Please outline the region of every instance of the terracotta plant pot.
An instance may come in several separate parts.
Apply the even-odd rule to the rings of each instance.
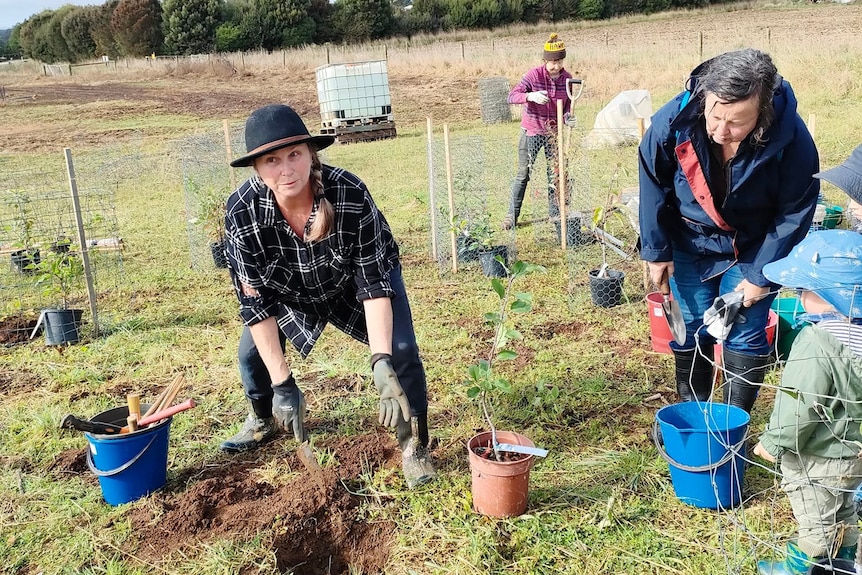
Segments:
[[[475,451],[476,447],[490,446],[492,442],[492,433],[488,431],[477,434],[469,440],[467,445],[472,477],[473,510],[483,515],[502,518],[519,516],[525,512],[527,507],[530,470],[536,458],[532,455],[520,455],[518,460],[501,462],[480,457]],[[526,437],[513,432],[497,431],[497,442],[534,447],[534,443]]]

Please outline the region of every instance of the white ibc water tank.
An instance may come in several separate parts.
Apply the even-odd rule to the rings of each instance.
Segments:
[[[375,61],[325,65],[316,69],[316,77],[322,127],[332,127],[348,126],[367,121],[392,121],[392,112],[386,61]]]

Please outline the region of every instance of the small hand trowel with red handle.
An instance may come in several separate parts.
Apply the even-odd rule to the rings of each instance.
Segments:
[[[681,309],[678,302],[670,299],[670,295],[669,278],[665,270],[659,290],[663,297],[662,309],[674,340],[678,345],[684,345],[686,340],[686,327],[682,315]]]

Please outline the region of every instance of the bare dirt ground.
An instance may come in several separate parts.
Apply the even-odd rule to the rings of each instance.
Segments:
[[[265,530],[271,540],[266,542],[274,554],[278,571],[303,575],[332,574],[352,572],[381,573],[388,558],[395,526],[388,521],[364,519],[360,511],[362,485],[358,478],[381,467],[396,467],[401,464],[396,443],[390,434],[378,433],[331,439],[319,442],[316,449],[337,453],[337,464],[324,466],[319,480],[314,480],[294,453],[284,454],[278,440],[252,453],[224,458],[195,468],[172,470],[167,486],[148,498],[146,504],[130,510],[128,517],[134,527],[134,537],[125,545],[128,554],[152,568],[168,567],[174,552],[193,553],[195,545],[221,541],[243,541],[252,539]],[[61,480],[74,476],[82,476],[95,487],[97,479],[87,469],[84,450],[69,450],[58,455],[48,471]],[[260,470],[275,458],[291,471],[286,479],[276,478],[275,484],[262,479]]]

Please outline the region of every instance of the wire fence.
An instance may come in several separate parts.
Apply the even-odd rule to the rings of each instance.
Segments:
[[[621,303],[624,296],[622,286],[623,274],[617,269],[624,260],[634,264],[637,233],[637,180],[637,142],[605,147],[586,145],[585,141],[597,132],[585,122],[572,121],[560,131],[552,129],[542,135],[530,136],[511,122],[511,135],[501,139],[498,129],[461,135],[432,129],[428,142],[429,195],[431,251],[442,275],[476,267],[481,255],[494,246],[505,246],[508,262],[517,259],[517,241],[528,241],[547,246],[562,246],[562,229],[566,230],[566,253],[561,255],[568,263],[570,305],[583,305],[590,271],[595,275],[593,304],[608,307]],[[564,155],[565,189],[560,188],[559,165],[561,151]]]
[[[2,163],[3,183],[0,192],[0,256],[7,258],[0,267],[0,344],[14,344],[29,340],[43,308],[88,308],[86,271],[98,295],[112,289],[123,283],[123,241],[116,216],[115,193],[117,182],[128,164],[106,150],[105,154],[80,159],[73,167],[76,182],[80,216],[85,244],[81,243],[66,164],[58,153],[56,161],[40,163],[36,166],[13,165],[10,159]],[[88,256],[88,270],[78,262],[85,250]],[[91,326],[98,332],[98,325]]]
[[[224,254],[224,210],[226,201],[237,185],[248,177],[250,171],[245,168],[236,169],[229,167],[229,161],[240,154],[236,151],[244,151],[244,137],[241,124],[230,127],[225,123],[221,132],[216,129],[178,140],[174,145],[181,166],[186,228],[189,249],[190,267],[195,270],[226,269],[227,264]]]

